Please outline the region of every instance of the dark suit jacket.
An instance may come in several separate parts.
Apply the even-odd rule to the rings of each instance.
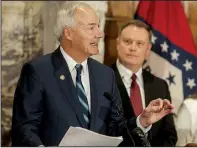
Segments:
[[[148,134],[148,138],[150,142],[151,146],[175,146],[177,139],[177,134],[175,128],[174,121],[172,115],[168,115],[162,119],[154,124]],[[159,78],[144,70],[143,71],[144,90],[145,92],[145,102],[146,106],[154,99],[160,98],[165,99],[165,98],[171,101],[171,99],[167,83],[163,80]],[[116,64],[114,64],[111,66],[115,73],[116,80],[118,87],[122,100],[123,109],[125,118],[129,119],[135,116],[133,108],[130,102],[130,99],[128,95],[127,91],[116,66]],[[125,140],[122,144],[123,146],[127,146],[131,145],[129,141],[127,140],[127,136]]]
[[[87,127],[81,111],[81,107],[78,100],[74,84],[66,62],[61,53],[59,47],[57,50],[50,54],[43,56],[38,59],[25,64],[22,69],[14,97],[12,127],[12,146],[37,146],[41,145],[48,146],[58,146],[64,135],[70,126],[81,127],[85,128]],[[125,132],[120,117],[117,113],[117,109],[114,104],[103,96],[104,92],[109,92],[113,97],[114,101],[122,107],[119,92],[116,85],[114,73],[112,69],[90,58],[88,60],[91,97],[91,109],[90,130],[103,134],[116,136],[121,135]],[[134,118],[128,121],[130,130],[136,127],[136,119]],[[64,80],[60,79],[62,75],[66,76]]]

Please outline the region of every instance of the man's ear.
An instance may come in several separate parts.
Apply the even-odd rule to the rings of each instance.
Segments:
[[[72,40],[72,36],[71,29],[67,27],[64,28],[64,34],[63,32],[64,37],[68,40]]]
[[[118,36],[116,39],[116,45],[117,51],[120,43],[120,40]]]
[[[152,48],[152,43],[150,42],[148,46],[148,48],[146,54],[146,60],[149,56]]]

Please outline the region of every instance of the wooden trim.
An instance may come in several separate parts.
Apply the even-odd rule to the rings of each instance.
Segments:
[[[106,21],[115,21],[122,22],[127,21],[133,19],[129,17],[106,17]]]

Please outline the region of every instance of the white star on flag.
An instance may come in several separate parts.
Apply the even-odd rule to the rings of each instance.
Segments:
[[[178,61],[178,58],[180,54],[176,52],[176,51],[175,49],[172,53],[171,51],[171,59],[174,60]]]
[[[186,85],[190,87],[191,90],[194,86],[196,86],[194,77],[193,79],[188,78],[188,81]]]
[[[152,43],[155,44],[155,42],[157,38],[158,37],[155,37],[152,33],[152,37],[151,40],[152,38]]]
[[[163,44],[160,44],[161,48],[162,48],[162,52],[168,52],[168,47],[169,47],[167,43],[166,44],[166,40]]]
[[[185,67],[186,71],[191,70],[192,70],[192,62],[189,62],[187,59],[183,65]]]

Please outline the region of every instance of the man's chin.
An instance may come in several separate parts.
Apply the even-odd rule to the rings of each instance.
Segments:
[[[97,48],[93,48],[92,50],[91,48],[90,54],[93,55],[97,55],[99,53],[99,49]]]

